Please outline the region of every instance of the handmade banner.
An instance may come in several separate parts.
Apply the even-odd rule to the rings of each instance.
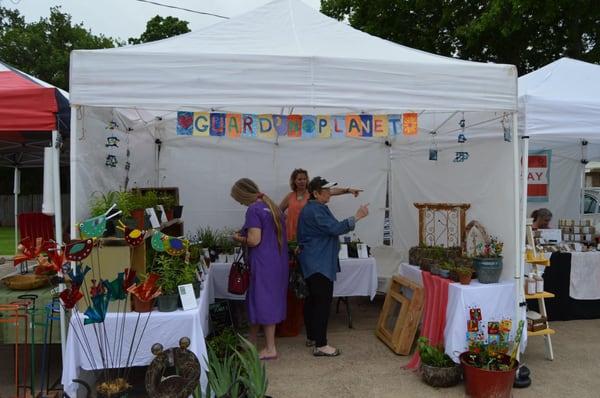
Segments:
[[[550,169],[551,157],[551,150],[529,151],[528,175],[527,173],[528,185],[527,193],[528,197],[528,202],[547,202],[549,199]]]
[[[362,114],[340,115],[284,115],[195,112],[179,111],[177,119],[177,135],[185,136],[238,138],[243,137],[254,138],[273,139],[277,136],[308,139],[317,138],[363,137],[370,138],[384,137],[400,135],[411,136],[418,135],[418,113],[406,113],[402,115],[372,115]]]

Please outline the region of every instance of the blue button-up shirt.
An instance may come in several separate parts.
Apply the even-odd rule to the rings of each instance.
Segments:
[[[326,205],[314,200],[310,200],[301,211],[299,218],[297,230],[297,238],[300,249],[299,259],[303,275],[307,278],[316,273],[320,273],[332,281],[336,281],[336,273],[340,271],[338,256],[340,245],[339,240],[339,236],[354,230],[355,224],[355,218],[351,217],[341,221],[337,220]]]

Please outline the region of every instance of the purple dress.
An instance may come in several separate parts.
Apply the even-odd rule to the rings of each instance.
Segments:
[[[263,325],[276,324],[286,319],[286,303],[288,280],[288,253],[284,217],[281,215],[281,223],[283,231],[281,250],[278,245],[276,227],[270,210],[265,202],[258,201],[248,206],[245,223],[243,228],[246,233],[249,228],[261,228],[261,240],[258,246],[249,248],[249,259],[251,271],[250,282],[246,297],[248,316],[250,323]]]

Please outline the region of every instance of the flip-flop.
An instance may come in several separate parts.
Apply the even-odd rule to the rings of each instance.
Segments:
[[[322,351],[315,348],[313,352],[313,356],[318,357],[335,357],[340,355],[341,354],[340,350],[336,348],[334,352],[330,353],[327,353]]]
[[[259,359],[262,361],[274,360],[278,359],[278,355],[273,355],[275,356],[268,356],[260,357]]]

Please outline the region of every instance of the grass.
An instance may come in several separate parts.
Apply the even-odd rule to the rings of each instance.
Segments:
[[[15,251],[14,231],[14,227],[0,227],[0,255],[14,255]]]

